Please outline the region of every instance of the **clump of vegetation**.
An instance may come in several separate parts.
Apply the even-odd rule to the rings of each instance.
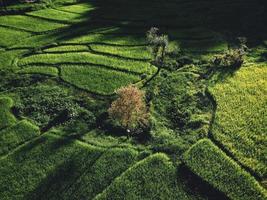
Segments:
[[[67,120],[78,116],[79,112],[79,106],[71,97],[68,93],[68,91],[61,88],[57,86],[43,85],[34,86],[21,89],[19,93],[20,99],[15,105],[18,113],[21,116],[26,116],[32,119],[39,126],[43,127],[53,120],[58,116],[62,116]]]
[[[166,55],[169,43],[169,40],[167,35],[161,34],[160,33],[158,28],[154,27],[152,27],[147,33],[147,41],[149,42],[150,48],[153,58],[153,64],[159,67],[160,67],[163,65],[165,56]]]
[[[244,38],[239,38],[239,46],[236,48],[230,48],[226,53],[219,55],[215,56],[215,58],[213,61],[213,62],[216,66],[225,67],[239,68],[244,62],[244,57],[246,54],[247,49],[248,49],[246,45],[246,39]]]
[[[129,133],[127,134],[132,133],[132,134],[137,133],[137,129],[141,127],[146,127],[148,124],[148,111],[145,102],[145,93],[136,87],[132,85],[128,85],[130,86],[123,87],[117,90],[116,93],[118,97],[111,105],[111,106],[108,111],[111,118],[115,124],[121,127],[127,131]]]

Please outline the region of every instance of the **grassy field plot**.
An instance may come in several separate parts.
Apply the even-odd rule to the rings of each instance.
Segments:
[[[58,74],[58,69],[56,67],[44,66],[33,66],[31,67],[27,67],[22,69],[18,71],[18,73],[25,74],[41,74],[46,75],[57,76]]]
[[[150,59],[151,57],[151,55],[149,51],[146,46],[136,47],[126,47],[116,46],[102,45],[98,45],[92,44],[90,46],[92,50],[97,52],[100,53],[110,54],[112,55],[124,57],[128,58],[139,59]]]
[[[65,27],[66,25],[60,23],[52,22],[35,18],[33,17],[21,15],[11,15],[7,16],[1,16],[0,19],[0,25],[3,25],[8,27],[15,28],[31,32],[41,32],[58,29],[59,28]]]
[[[73,52],[77,52],[82,51],[80,52],[88,51],[89,49],[87,45],[61,45],[59,46],[53,47],[44,49],[43,52],[48,53],[64,53]]]
[[[110,186],[106,188],[103,192],[96,196],[95,200],[120,199],[181,199],[185,200],[190,199],[198,199],[192,195],[191,195],[184,190],[182,184],[176,178],[176,169],[172,163],[166,155],[162,154],[155,154],[150,156],[131,167],[120,176],[114,180]]]
[[[263,65],[254,65],[247,67],[243,67],[232,76],[211,88],[211,91],[214,96],[217,103],[217,108],[214,126],[212,131],[214,138],[218,141],[227,149],[244,165],[250,168],[254,171],[261,177],[267,177],[267,160],[266,156],[267,138],[266,139],[267,128],[266,124],[267,120],[266,110],[267,106],[267,67],[264,63]]]
[[[8,47],[16,43],[24,38],[31,36],[31,34],[23,31],[18,31],[11,29],[3,27],[0,27],[0,36],[1,40],[0,41],[0,46],[4,47]]]
[[[86,171],[80,179],[75,182],[75,184],[65,192],[63,196],[64,199],[92,199],[99,193],[100,193],[113,182],[115,178],[119,176],[136,162],[138,153],[134,150],[126,148],[116,148],[110,150],[106,152],[91,166],[89,170]]]
[[[71,13],[84,14],[88,13],[90,11],[94,10],[95,8],[91,5],[88,3],[84,3],[82,4],[78,4],[67,6],[60,7],[58,8],[59,10]]]
[[[73,13],[71,13],[53,9],[43,9],[45,10],[40,10],[27,13],[28,15],[40,17],[45,19],[49,19],[57,21],[64,23],[73,23],[82,21],[82,19],[81,15]]]
[[[230,199],[243,200],[263,200],[267,198],[267,193],[251,175],[245,171],[224,153],[208,139],[204,139],[199,141],[188,150],[185,154],[185,162],[188,167],[195,173],[213,186],[226,194]]]
[[[91,65],[83,66],[78,66],[72,65],[74,66],[65,66],[61,67],[61,73],[62,79],[75,85],[81,88],[100,94],[109,94],[113,93],[115,89],[119,88],[122,86],[127,85],[136,82],[141,79],[138,76],[129,74],[122,72],[106,69],[100,67],[102,66],[89,66]]]
[[[58,53],[50,54],[38,54],[26,57],[20,60],[18,64],[21,66],[27,65],[42,64],[51,64],[55,65],[64,64],[88,64],[103,65],[108,68],[116,69],[124,71],[139,73],[145,73],[149,72],[154,69],[155,71],[155,68],[151,66],[148,62],[138,61],[126,59],[121,59],[110,56],[106,56],[99,54],[94,54],[85,52],[82,52],[78,53],[66,53],[62,54]]]

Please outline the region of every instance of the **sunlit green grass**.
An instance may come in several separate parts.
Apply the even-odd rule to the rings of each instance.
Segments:
[[[16,43],[24,38],[28,37],[32,34],[22,31],[17,31],[12,29],[1,27],[0,28],[0,38],[1,38],[0,42],[0,46],[8,47]]]
[[[151,71],[151,68],[153,71],[153,67],[147,62],[137,61],[126,59],[120,59],[110,56],[106,56],[99,54],[95,54],[84,52],[79,52],[79,53],[49,54],[38,54],[26,57],[20,60],[18,64],[21,66],[25,65],[44,64],[51,64],[56,65],[69,63],[70,64],[89,64],[104,65],[111,68],[116,69],[126,70],[132,72],[141,73],[145,73]]]
[[[22,69],[18,71],[18,73],[27,74],[42,74],[46,75],[57,76],[58,74],[58,69],[54,67],[44,66],[33,66],[31,67],[27,67]]]
[[[62,52],[63,53],[72,52],[85,51],[89,51],[89,50],[88,46],[84,45],[62,45],[58,46],[50,48],[44,49],[43,52],[50,53]]]
[[[122,36],[123,35],[113,35],[112,32],[108,34],[102,33],[100,33],[96,32],[98,33],[93,33],[85,34],[81,36],[74,36],[73,38],[62,41],[62,43],[79,43],[83,44],[94,43],[105,43],[117,45],[142,45],[147,44],[147,43],[144,37],[136,37],[132,35],[128,35],[126,34]]]
[[[6,16],[1,16],[0,19],[0,25],[5,25],[5,26],[17,28],[23,30],[35,32],[40,32],[52,30],[64,27],[66,27],[66,25],[60,23],[52,22],[44,20],[39,19],[32,17],[20,15],[10,15]]]
[[[143,59],[147,59],[151,58],[151,55],[149,51],[146,46],[136,47],[123,47],[119,46],[101,45],[95,45],[93,44],[89,46],[93,49],[91,50],[93,50],[97,52],[106,53],[120,56],[130,58]]]
[[[83,4],[78,4],[67,6],[63,6],[58,8],[58,10],[64,11],[72,13],[83,14],[89,13],[91,11],[95,9],[93,5],[88,4],[90,3],[85,3]]]
[[[128,85],[128,84],[136,82],[139,80],[139,77],[137,76],[125,73],[112,70],[105,69],[100,67],[101,66],[89,66],[91,65],[83,66],[73,66],[69,65],[71,66],[63,66],[61,69],[61,73],[62,79],[75,85],[86,90],[100,94],[110,94],[114,92],[114,91],[122,86]]]
[[[49,44],[54,43],[59,37],[60,39],[60,35],[50,34],[42,34],[40,35],[35,35],[31,37],[26,38],[22,40],[21,40],[15,44],[12,45],[12,48],[25,48],[32,49],[32,48],[36,49],[40,49],[45,46]]]
[[[45,19],[49,19],[62,21],[63,23],[65,22],[69,23],[70,22],[78,22],[82,21],[82,19],[81,15],[75,13],[65,12],[59,10],[51,9],[43,9],[45,10],[40,10],[27,13],[29,15],[34,16],[41,17]]]
[[[217,103],[217,108],[214,126],[212,131],[215,138],[218,141],[228,150],[244,165],[250,168],[260,176],[265,178],[267,174],[267,167],[266,148],[267,140],[266,136],[267,130],[267,117],[266,113],[267,103],[267,64],[261,65],[254,65],[247,67],[243,67],[232,76],[211,88],[211,91],[214,96]]]

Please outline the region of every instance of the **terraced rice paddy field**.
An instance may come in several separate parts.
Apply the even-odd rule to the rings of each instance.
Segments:
[[[200,200],[208,199],[267,200],[267,46],[266,27],[260,26],[265,23],[264,2],[259,1],[223,0],[172,0],[160,1],[152,0],[140,1],[102,0],[70,1],[55,1],[45,6],[39,2],[36,7],[29,3],[0,4],[0,158],[0,200],[60,200],[120,199],[133,200],[154,199],[169,200]],[[129,137],[124,135],[120,129],[110,129],[107,117],[107,110],[115,96],[115,90],[131,84],[141,88],[147,93],[146,101],[150,109],[150,126],[148,136]],[[146,37],[146,32],[153,26],[159,27],[162,32],[168,34],[170,49],[179,46],[181,57],[175,69],[172,68],[174,62],[162,67],[153,64],[152,57]],[[219,67],[210,64],[215,55],[223,53],[233,45],[235,36],[245,36],[248,40],[249,51],[242,66],[237,69]],[[260,32],[258,26],[263,28]]]

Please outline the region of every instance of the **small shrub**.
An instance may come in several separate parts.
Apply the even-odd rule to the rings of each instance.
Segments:
[[[229,49],[226,53],[219,55],[215,56],[213,62],[216,66],[225,67],[240,68],[244,61],[244,57],[246,54],[246,52],[248,49],[246,45],[246,39],[244,38],[238,38],[239,42],[239,46],[236,48]]]
[[[144,98],[145,96],[144,92],[140,90],[136,87],[132,85],[128,85],[130,86],[123,87],[116,91],[118,98],[112,104],[108,111],[110,116],[115,124],[117,124],[129,132],[131,131],[138,130],[139,127],[146,126],[148,122],[148,114]]]
[[[245,53],[243,50],[239,49],[230,49],[227,53],[220,55],[215,56],[215,60],[214,58],[213,62],[216,66],[225,67],[227,67],[240,68],[244,61],[244,57]]]
[[[152,27],[147,33],[147,40],[150,46],[151,51],[153,58],[153,59],[152,63],[157,66],[161,67],[163,64],[165,56],[166,55],[169,43],[168,36],[163,34],[160,34],[159,29],[155,27]]]

